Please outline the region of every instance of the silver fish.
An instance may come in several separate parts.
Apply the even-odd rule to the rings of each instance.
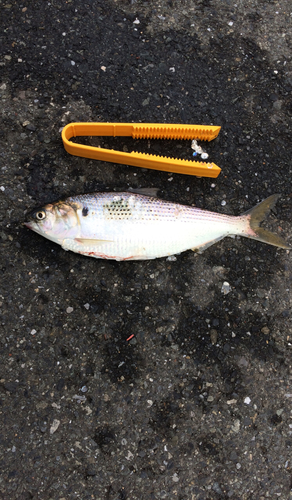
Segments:
[[[227,236],[238,235],[250,238],[285,249],[291,249],[280,236],[260,227],[260,223],[276,202],[279,195],[271,196],[249,211],[239,216],[231,216],[160,200],[156,198],[128,192],[119,193],[97,193],[74,196],[35,210],[30,214],[28,222],[24,223],[28,228],[61,245],[64,250],[70,250],[80,254],[97,258],[121,260],[132,260],[151,259],[174,255],[190,249],[201,252],[211,245]]]

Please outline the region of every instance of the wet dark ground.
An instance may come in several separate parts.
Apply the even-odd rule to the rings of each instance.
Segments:
[[[1,58],[0,65],[1,123],[0,129],[1,357],[0,497],[4,499],[92,499],[109,500],[142,499],[219,500],[292,499],[291,451],[292,447],[291,333],[291,254],[248,239],[226,239],[197,256],[190,250],[171,262],[163,260],[121,263],[87,258],[65,251],[22,226],[27,210],[64,196],[99,190],[124,190],[130,187],[156,187],[164,199],[237,215],[276,191],[282,195],[267,224],[291,243],[291,87],[291,6],[289,2],[255,1],[232,3],[217,0],[191,1],[50,1],[1,2]],[[59,132],[67,122],[92,121],[191,123],[222,125],[219,138],[203,146],[222,171],[217,179],[198,178],[88,160],[66,154]],[[141,141],[104,138],[99,143],[123,150],[138,150],[193,159],[189,141]],[[221,291],[225,280],[231,285],[228,295]]]

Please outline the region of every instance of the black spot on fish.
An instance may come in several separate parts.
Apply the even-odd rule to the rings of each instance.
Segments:
[[[88,214],[88,208],[87,207],[83,207],[82,212],[82,214],[85,218]]]

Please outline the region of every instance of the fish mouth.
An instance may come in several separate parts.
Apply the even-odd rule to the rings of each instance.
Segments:
[[[23,222],[23,225],[29,228],[30,229],[34,229],[33,224],[32,222]]]

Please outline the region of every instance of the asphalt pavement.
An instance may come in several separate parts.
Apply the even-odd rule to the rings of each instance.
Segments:
[[[94,0],[0,1],[0,246],[1,250],[0,307],[0,498],[4,500],[156,500],[160,499],[197,500],[287,500],[292,498],[292,403],[291,252],[245,238],[225,238],[199,255],[189,250],[172,260],[120,262],[94,259],[69,252],[22,226],[30,209],[72,195],[97,191],[119,191],[131,188],[157,188],[162,199],[232,215],[241,214],[275,192],[281,197],[265,224],[292,245],[292,208],[291,167],[292,13],[290,1],[163,0],[159,1]],[[221,125],[219,137],[210,143],[200,142],[212,162],[223,168],[217,179],[195,177],[69,156],[62,146],[61,129],[72,121],[145,122]],[[87,138],[85,143],[127,151],[138,151],[193,160],[191,141],[138,140],[129,138]]]

